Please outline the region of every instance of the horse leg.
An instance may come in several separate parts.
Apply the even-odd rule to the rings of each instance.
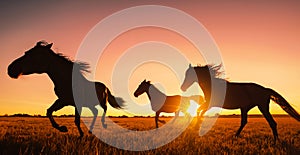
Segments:
[[[243,108],[241,108],[241,124],[238,130],[235,135],[235,137],[238,137],[240,134],[242,130],[247,123],[247,116],[248,110]]]
[[[162,123],[167,123],[163,120],[158,119],[159,122]]]
[[[200,111],[203,111],[203,107],[201,105],[199,108],[198,106],[197,113],[197,119],[200,119],[202,117],[202,112]],[[201,113],[201,117],[200,116]]]
[[[200,127],[199,126],[201,123],[201,119],[208,109],[208,107],[206,106],[200,106],[197,110],[197,120],[196,127]],[[200,113],[200,115],[198,114]],[[198,112],[199,110],[199,113]]]
[[[189,115],[191,114],[186,111],[183,111],[184,115],[184,117],[187,117],[188,118],[188,122],[190,122],[192,117],[193,116]]]
[[[80,134],[80,137],[83,137],[83,132],[80,126],[80,115],[82,108],[83,107],[78,108],[77,106],[75,109],[75,124],[77,127]]]
[[[201,119],[206,112],[207,110],[208,112],[208,108],[206,108],[202,110],[200,116]]]
[[[155,118],[157,123],[158,120],[160,123],[167,123],[163,120],[160,120],[159,117],[160,112],[155,112],[158,113],[157,117]]]
[[[62,132],[67,132],[68,130],[66,126],[59,126],[53,118],[52,113],[61,109],[65,106],[65,105],[61,103],[59,99],[57,99],[52,105],[51,107],[47,109],[47,114],[46,114],[50,121],[53,127],[57,129]]]
[[[104,128],[107,128],[107,124],[105,124],[106,111],[107,111],[106,99],[103,99],[100,104],[104,111],[104,112],[101,119],[102,125]]]
[[[94,107],[90,107],[88,108],[92,111],[94,118],[93,116],[92,124],[91,122],[89,133],[92,133],[92,131],[94,127],[95,122],[98,114],[98,110]]]
[[[160,114],[160,112],[156,112],[155,120],[156,128],[158,128],[158,118]]]
[[[174,118],[171,123],[174,123],[177,118],[178,118],[179,114],[179,110],[175,112],[175,114]]]
[[[199,117],[201,110],[201,106],[199,106],[197,110],[197,119]]]
[[[265,105],[267,106],[258,106],[259,109],[262,113],[265,118],[268,122],[268,123],[272,130],[274,138],[274,142],[276,143],[276,141],[278,138],[277,128],[277,124],[273,118],[269,111],[269,105]]]
[[[205,113],[208,109],[208,105],[209,104],[205,103],[204,104],[200,106],[197,110],[197,119],[198,119],[202,118]],[[199,115],[200,113],[200,117]]]

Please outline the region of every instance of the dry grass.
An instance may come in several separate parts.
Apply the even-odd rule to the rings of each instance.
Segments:
[[[134,152],[117,149],[104,143],[94,136],[87,133],[87,129],[84,128],[86,135],[81,139],[78,138],[79,135],[73,122],[73,118],[55,118],[59,124],[67,125],[69,133],[61,133],[52,127],[47,118],[16,118],[0,117],[0,154],[172,154],[260,154],[300,154],[300,123],[290,118],[275,118],[278,124],[278,129],[280,141],[274,145],[271,130],[264,118],[249,118],[248,123],[242,132],[240,138],[232,138],[238,128],[240,123],[240,118],[219,118],[217,122],[211,130],[205,135],[200,138],[198,131],[193,126],[194,121],[189,128],[173,141],[166,145],[153,150],[138,152]],[[154,129],[154,118],[112,118],[116,123],[131,130],[145,130]],[[163,118],[167,120],[169,118]]]

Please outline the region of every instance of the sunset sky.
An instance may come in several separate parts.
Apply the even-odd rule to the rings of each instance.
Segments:
[[[47,109],[56,99],[51,81],[46,74],[38,75],[23,76],[18,79],[11,79],[7,74],[7,67],[12,61],[21,56],[27,50],[33,47],[37,41],[44,40],[55,43],[52,48],[55,52],[63,53],[71,58],[75,58],[77,51],[86,35],[96,24],[109,15],[127,8],[142,5],[161,5],[176,8],[192,16],[205,26],[217,44],[222,57],[227,79],[233,82],[254,82],[273,89],[285,97],[296,110],[300,113],[300,60],[300,48],[299,44],[300,38],[300,1],[217,1],[202,2],[194,1],[185,2],[181,1],[167,1],[163,2],[157,1],[140,1],[87,2],[35,1],[14,1],[0,2],[0,17],[1,21],[0,28],[0,50],[1,54],[0,61],[0,115],[19,113],[39,114],[45,115]],[[171,69],[161,63],[149,62],[130,68],[132,72],[129,78],[124,78],[125,85],[118,88],[111,83],[112,76],[118,76],[113,71],[113,67],[121,66],[126,68],[123,63],[136,61],[130,54],[142,52],[153,54],[175,62],[180,60],[174,52],[182,55],[194,65],[205,63],[204,59],[197,51],[193,45],[180,35],[172,31],[155,27],[144,27],[130,30],[116,37],[107,47],[98,61],[95,79],[106,84],[116,96],[122,96],[127,93],[133,102],[147,107],[148,103],[147,96],[143,95],[139,98],[134,98],[133,93],[143,79],[150,80],[170,95],[181,94],[180,87],[184,73],[189,63],[178,63],[181,73],[174,74]],[[133,115],[126,112],[109,107],[107,115]],[[287,114],[276,104],[271,102],[271,114]],[[183,95],[198,94],[202,93],[196,84]],[[73,114],[75,109],[71,107],[66,107],[54,114]],[[221,114],[240,114],[239,110],[223,110]],[[256,107],[250,111],[251,114],[260,114]],[[139,114],[151,113],[151,108],[147,111]],[[117,91],[125,89],[129,92],[123,92]],[[89,114],[89,110],[85,109],[83,112]],[[127,21],[122,19],[119,24]],[[180,74],[179,80],[176,74]]]

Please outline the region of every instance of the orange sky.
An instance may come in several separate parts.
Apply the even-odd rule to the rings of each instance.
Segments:
[[[300,81],[299,63],[300,51],[299,43],[300,37],[300,8],[299,1],[258,1],[240,2],[236,1],[190,2],[161,2],[157,1],[147,2],[142,1],[116,2],[91,2],[87,3],[81,2],[33,2],[0,2],[0,17],[1,21],[0,30],[0,49],[1,53],[0,62],[0,115],[18,113],[45,114],[46,110],[56,99],[53,89],[53,84],[46,75],[38,75],[24,76],[17,80],[10,79],[7,74],[7,65],[32,47],[38,41],[44,39],[55,44],[52,49],[74,58],[82,40],[92,27],[105,17],[123,9],[134,6],[148,4],[162,5],[177,8],[193,16],[206,27],[216,42],[222,55],[226,71],[226,76],[230,81],[247,82],[254,82],[273,89],[282,95],[300,112]],[[167,43],[175,47],[190,60],[192,64],[203,63],[203,59],[189,43],[176,33],[163,29],[147,27],[129,31],[119,36],[108,46],[98,64],[100,66],[116,62],[125,51],[141,42],[150,41],[158,41]],[[129,92],[133,100],[141,104],[147,101],[145,95],[136,100],[132,94],[142,79],[146,77],[152,81],[162,83],[167,94],[175,94],[180,93],[179,87],[182,81],[176,83],[176,76],[172,75],[172,72],[158,64],[144,64],[135,70],[128,85]],[[96,79],[105,83],[112,89],[110,83],[111,67],[99,67],[96,74]],[[271,113],[285,113],[278,105],[271,103]],[[152,46],[142,45],[136,48],[152,49],[158,48],[169,49],[158,44]],[[109,108],[108,115],[121,115],[126,113]],[[55,114],[73,113],[73,108],[67,107]],[[155,68],[160,68],[165,76],[154,76]],[[239,110],[224,110],[223,114],[239,113]],[[249,113],[259,113],[257,109],[253,109]],[[105,71],[106,75],[101,75],[101,70]],[[194,85],[194,89],[188,91],[193,91],[198,88]],[[84,113],[90,113],[86,109]]]

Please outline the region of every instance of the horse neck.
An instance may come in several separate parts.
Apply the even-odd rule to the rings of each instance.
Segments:
[[[201,88],[207,101],[211,100],[210,99],[211,93],[211,79],[210,74],[206,75],[202,76],[204,75],[199,75],[197,72],[198,81],[199,85]]]
[[[53,57],[49,68],[46,72],[50,78],[53,82],[55,86],[64,85],[68,84],[67,83],[72,81],[72,70],[73,66],[72,63],[71,63],[66,60],[61,59],[54,57]]]
[[[150,100],[151,102],[151,98],[152,99],[158,98],[165,97],[167,96],[163,93],[153,85],[151,84],[146,92],[148,96],[148,97]],[[151,92],[150,94],[150,90],[151,88]]]

